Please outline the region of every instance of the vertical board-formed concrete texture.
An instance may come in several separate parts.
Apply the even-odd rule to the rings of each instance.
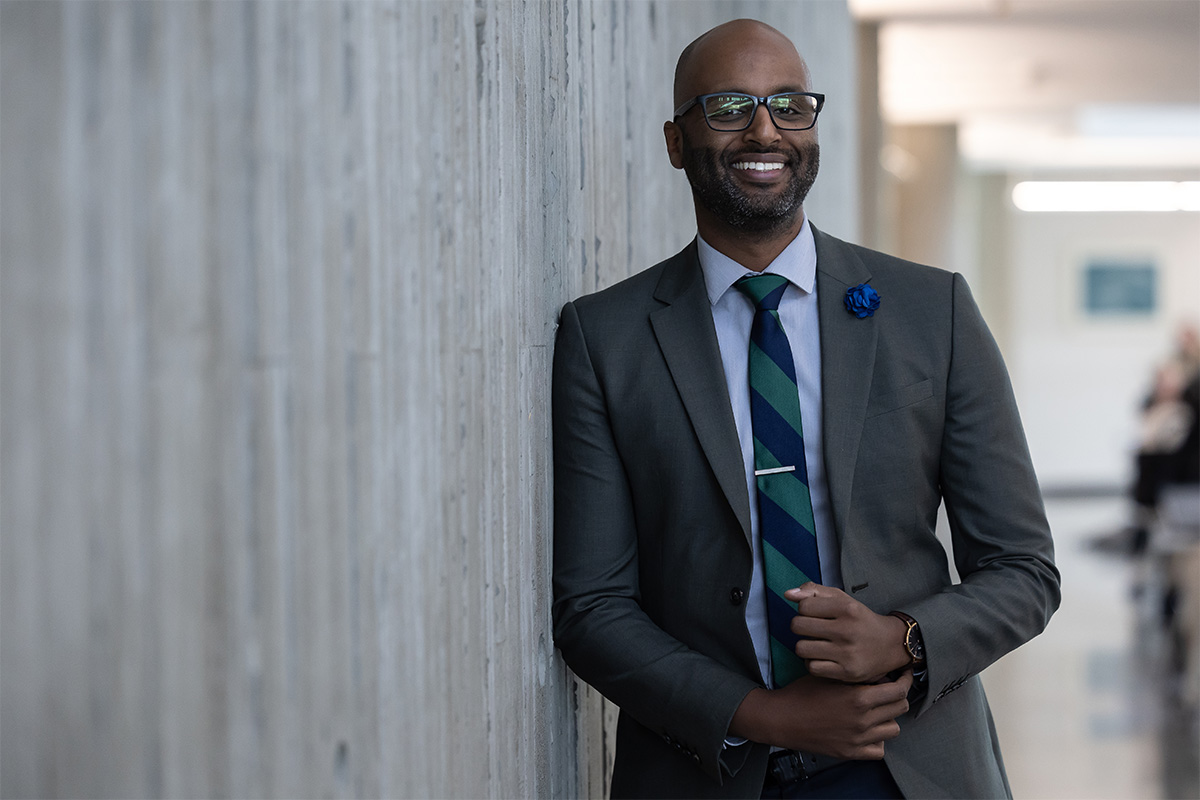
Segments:
[[[501,2],[0,2],[0,751],[0,795],[14,797],[603,797],[615,715],[562,665],[550,638],[550,363],[557,313],[564,300],[612,283],[679,250],[694,233],[687,182],[667,164],[661,141],[676,53],[707,26],[742,15],[763,17],[800,41],[830,102],[822,123],[824,167],[808,211],[820,227],[854,235],[853,28],[843,3]]]

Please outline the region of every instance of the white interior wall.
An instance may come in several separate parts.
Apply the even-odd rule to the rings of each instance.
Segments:
[[[1157,213],[1029,213],[1008,205],[1010,234],[1008,360],[1038,475],[1045,488],[1088,486],[1125,487],[1130,479],[1139,408],[1148,390],[1154,368],[1170,354],[1178,324],[1200,317],[1200,214],[1191,212]],[[1158,310],[1150,317],[1097,320],[1082,313],[1079,273],[1087,256],[1151,256],[1159,267]]]

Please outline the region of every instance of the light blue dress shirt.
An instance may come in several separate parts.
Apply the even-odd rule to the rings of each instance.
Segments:
[[[797,375],[806,460],[823,584],[842,589],[838,546],[833,527],[823,459],[820,338],[816,292],[816,253],[812,231],[806,218],[798,235],[764,271],[789,279],[779,307],[780,318],[791,347]],[[719,345],[728,392],[740,442],[750,504],[754,568],[746,606],[746,619],[764,681],[771,687],[771,674],[764,573],[757,502],[748,375],[748,349],[755,308],[750,299],[732,285],[740,278],[754,273],[718,251],[698,236],[698,251]]]

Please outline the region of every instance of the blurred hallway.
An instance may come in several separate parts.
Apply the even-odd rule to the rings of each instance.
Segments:
[[[1164,554],[1133,558],[1095,544],[1132,523],[1132,501],[1122,494],[1135,478],[1134,452],[1151,440],[1145,407],[1164,364],[1178,357],[1177,334],[1200,314],[1200,210],[1191,201],[1154,206],[1132,202],[1149,185],[1200,187],[1200,3],[1165,0],[944,0],[848,0],[860,25],[862,180],[862,226],[865,243],[912,260],[951,268],[965,275],[1006,358],[1050,518],[1064,593],[1061,607],[1044,633],[983,673],[1016,798],[1200,798],[1200,744],[1197,740],[1197,672],[1182,686],[1171,664],[1188,650],[1195,665],[1200,606],[1194,595],[1176,610],[1192,642],[1183,651],[1164,625]],[[1072,191],[1089,202],[1018,203],[1018,189]],[[1193,585],[1200,580],[1199,550],[1194,537],[1174,569]],[[1110,306],[1098,298],[1107,279],[1125,283]],[[1139,306],[1131,285],[1140,279],[1148,301]],[[1114,201],[1096,201],[1103,185],[1114,187]]]
[[[1180,685],[1167,676],[1167,640],[1158,624],[1159,594],[1143,563],[1121,555],[1096,551],[1092,544],[1097,535],[1114,530],[1128,518],[1128,501],[1122,497],[1048,499],[1047,510],[1056,541],[1058,563],[1063,576],[1063,604],[1045,634],[1006,657],[983,674],[1003,745],[1009,777],[1016,798],[1043,798],[1200,798],[1196,710],[1178,702]]]

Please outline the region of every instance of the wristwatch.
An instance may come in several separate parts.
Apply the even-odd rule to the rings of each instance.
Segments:
[[[901,612],[892,611],[891,615],[900,619],[906,623],[907,627],[904,644],[913,664],[922,664],[925,660],[925,650],[922,636],[917,622],[911,617]]]

